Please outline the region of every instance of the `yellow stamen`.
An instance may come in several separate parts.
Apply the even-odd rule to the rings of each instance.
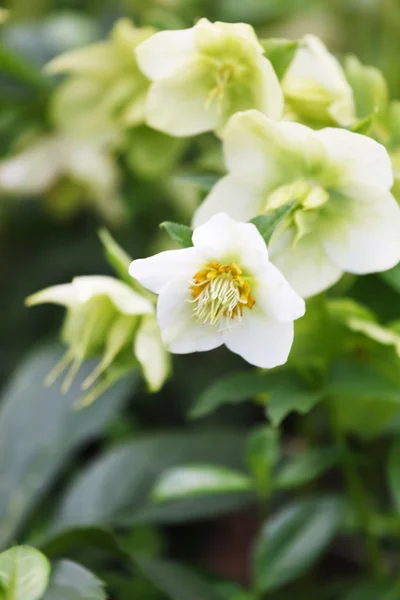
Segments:
[[[224,318],[228,319],[241,318],[245,307],[252,309],[256,301],[251,293],[250,284],[244,278],[242,269],[234,263],[227,265],[212,261],[207,264],[193,276],[193,282],[190,286],[192,302],[196,304],[193,313],[199,323],[208,323],[214,327]]]

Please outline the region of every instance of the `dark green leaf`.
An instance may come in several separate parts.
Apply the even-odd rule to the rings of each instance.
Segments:
[[[317,390],[310,390],[304,385],[298,377],[291,375],[278,381],[270,390],[270,396],[266,405],[266,413],[270,419],[274,426],[279,426],[289,413],[294,412],[305,414],[309,412],[316,404],[322,400],[322,393]]]
[[[61,356],[60,346],[51,344],[36,351],[23,362],[14,375],[0,403],[0,544],[6,545],[14,536],[16,529],[45,491],[59,470],[66,467],[73,452],[81,445],[98,436],[129,397],[132,387],[132,379],[126,379],[116,384],[108,390],[106,397],[101,397],[93,405],[80,411],[74,410],[74,405],[81,394],[80,384],[93,368],[93,364],[84,364],[68,395],[62,395],[57,382],[50,388],[44,387],[44,380]]]
[[[279,431],[271,427],[265,426],[259,428],[252,433],[248,439],[246,456],[248,465],[253,475],[259,494],[263,496],[267,496],[269,492],[271,483],[271,476],[272,470],[280,456],[280,448]]]
[[[219,593],[213,586],[202,579],[188,568],[173,562],[136,557],[135,562],[149,580],[171,600],[224,600],[224,596]]]
[[[270,60],[279,79],[282,80],[295,55],[300,44],[298,41],[294,41],[282,38],[270,38],[265,40],[261,40],[261,43],[264,49],[264,55]]]
[[[170,222],[164,222],[159,226],[166,230],[171,239],[178,243],[181,247],[185,248],[193,246],[192,239],[193,232],[191,228],[187,226],[181,224]]]
[[[300,486],[315,479],[329,469],[337,464],[341,456],[341,451],[335,447],[323,448],[307,451],[293,459],[286,462],[281,468],[276,476],[275,485],[278,488],[288,488]]]
[[[266,214],[257,216],[250,221],[255,225],[267,244],[268,245],[273,234],[278,225],[291,213],[297,201],[292,201],[283,205],[276,209],[270,211]]]
[[[69,561],[60,561],[55,567],[52,573],[49,587],[43,599],[44,600],[106,600],[106,595],[103,584],[94,574],[77,564]]]
[[[380,275],[384,281],[390,285],[395,290],[400,293],[400,262],[399,264],[391,269],[386,271],[382,273],[380,273]]]
[[[397,511],[400,512],[400,439],[394,439],[390,452],[388,462],[388,477],[390,489],[392,494]]]
[[[380,399],[392,402],[396,404],[400,404],[400,386],[373,370],[370,365],[348,360],[342,360],[333,364],[327,386],[327,393],[333,396],[342,396],[347,398],[370,399]]]
[[[330,498],[305,500],[286,507],[266,522],[260,534],[256,547],[254,559],[254,570],[255,584],[260,591],[265,592],[274,590],[300,576],[310,568],[324,551],[335,534],[341,518],[342,506],[338,500]]]
[[[37,544],[42,552],[52,560],[62,558],[72,558],[78,552],[85,552],[90,548],[101,550],[105,553],[128,563],[130,561],[130,557],[120,544],[115,536],[111,531],[104,528],[96,527],[79,527],[69,529],[47,540],[41,544]]]
[[[7,593],[8,600],[39,600],[43,595],[47,587],[50,574],[50,564],[46,557],[40,552],[34,548],[26,546],[16,546],[0,554],[0,579]]]
[[[195,418],[204,416],[210,413],[222,405],[238,403],[251,398],[268,390],[268,386],[271,382],[271,374],[251,371],[244,371],[228,375],[214,382],[202,392],[193,406],[190,411],[190,417]]]
[[[371,581],[358,585],[353,589],[342,597],[341,600],[398,600],[399,596],[398,586],[394,586],[393,583],[378,583]]]
[[[130,256],[126,253],[120,245],[116,242],[107,229],[104,228],[99,231],[99,236],[104,248],[106,258],[110,265],[121,279],[130,285],[132,285],[132,279],[129,274],[129,266],[132,260]]]
[[[188,465],[167,470],[156,483],[153,489],[152,496],[155,501],[163,501],[192,496],[198,496],[210,494],[227,493],[233,493],[241,491],[247,491],[252,489],[252,483],[250,478],[241,473],[225,468],[209,465]]]
[[[252,500],[253,496],[247,492],[237,492],[233,494],[219,494],[198,498],[189,498],[169,503],[155,504],[150,501],[150,494],[156,480],[166,470],[180,465],[183,459],[188,464],[213,463],[239,470],[243,468],[244,437],[238,432],[214,431],[155,435],[124,445],[107,453],[83,471],[67,493],[60,510],[54,521],[54,530],[62,531],[72,526],[95,525],[123,525],[142,522],[171,522],[203,518],[212,515],[226,512],[239,508]]]
[[[50,90],[49,82],[37,68],[16,54],[10,49],[1,43],[0,44],[0,72],[22,83],[34,88],[41,90]]]
[[[359,120],[351,127],[351,131],[361,134],[368,135],[371,129],[373,121],[374,116],[373,115],[369,115],[369,116],[363,118]]]

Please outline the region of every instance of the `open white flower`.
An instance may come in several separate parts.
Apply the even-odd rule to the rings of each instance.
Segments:
[[[100,356],[101,360],[96,368],[83,384],[83,390],[89,389],[100,376],[110,374],[113,380],[113,367],[118,379],[122,373],[134,369],[138,361],[151,391],[156,391],[162,386],[169,372],[169,362],[167,353],[162,344],[160,334],[155,317],[155,308],[151,301],[121,281],[107,276],[84,276],[74,278],[71,283],[53,286],[33,294],[26,301],[29,306],[45,303],[60,304],[68,309],[62,332],[62,339],[69,347],[64,357],[49,376],[48,383],[52,383],[67,367],[71,365],[63,384],[63,390],[67,391],[78,370],[85,359]],[[96,394],[88,397],[94,399]]]
[[[271,368],[286,362],[293,340],[293,321],[303,315],[305,310],[304,302],[293,290],[278,270],[268,261],[268,252],[263,239],[254,225],[234,221],[226,215],[218,214],[193,232],[193,247],[186,249],[167,251],[146,259],[135,260],[131,263],[130,274],[152,291],[158,294],[157,317],[164,343],[171,352],[180,354],[210,350],[224,344],[233,352],[240,355],[251,364],[264,368]]]
[[[312,121],[331,121],[340,125],[350,125],[355,119],[355,108],[352,90],[346,78],[343,70],[337,59],[329,53],[322,41],[314,35],[306,35],[303,40],[283,79],[282,84],[286,103],[292,116],[301,120]]]
[[[390,192],[393,177],[390,159],[384,147],[368,137],[340,129],[328,128],[317,131],[296,123],[272,121],[257,111],[248,111],[234,116],[224,131],[224,152],[229,174],[218,182],[194,216],[194,227],[204,223],[214,214],[224,212],[236,219],[246,221],[257,215],[264,214],[292,200],[297,202],[293,212],[274,233],[269,250],[271,259],[301,296],[307,297],[318,293],[334,284],[345,271],[361,274],[387,270],[400,261],[400,209]]]
[[[135,48],[137,61],[144,74],[152,81],[145,107],[146,122],[154,128],[176,136],[188,136],[222,127],[231,115],[238,111],[256,108],[275,120],[281,118],[283,106],[283,96],[278,79],[269,60],[263,56],[263,50],[252,27],[246,24],[212,23],[202,18],[192,29],[158,32]]]

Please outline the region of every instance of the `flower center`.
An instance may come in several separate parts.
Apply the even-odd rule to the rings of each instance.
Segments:
[[[222,106],[226,89],[230,82],[231,82],[234,75],[234,69],[233,65],[229,64],[224,64],[223,66],[219,67],[216,73],[215,80],[216,78],[216,84],[214,88],[209,92],[206,103],[206,107],[208,107],[215,101],[216,101],[219,111],[222,111]]]
[[[253,308],[255,301],[249,284],[243,276],[242,270],[234,263],[226,265],[213,261],[207,264],[193,276],[193,281],[190,286],[192,301],[195,305],[193,313],[199,323],[208,324],[215,326],[224,318],[229,319],[241,319],[244,308]]]

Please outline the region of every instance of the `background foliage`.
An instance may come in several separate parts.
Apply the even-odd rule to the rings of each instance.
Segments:
[[[47,389],[42,384],[61,352],[57,339],[62,311],[46,306],[27,311],[23,299],[39,288],[71,280],[74,275],[111,273],[96,232],[104,223],[131,256],[144,256],[172,244],[160,221],[189,222],[191,213],[222,170],[219,145],[210,133],[173,146],[142,128],[126,129],[125,151],[112,154],[119,173],[118,196],[123,216],[105,214],[90,202],[87,188],[67,178],[60,178],[46,193],[30,197],[2,194],[0,205],[0,380],[3,391],[0,403],[0,550],[19,544],[38,548],[52,563],[51,581],[44,600],[104,599],[245,600],[273,599],[394,600],[400,598],[399,560],[400,540],[400,340],[399,313],[400,269],[363,278],[345,277],[328,295],[311,299],[312,310],[296,325],[295,343],[286,369],[259,374],[223,349],[173,359],[174,375],[161,392],[149,396],[140,377],[133,375],[115,384],[91,406],[80,411],[72,410],[81,382],[94,365],[86,364],[68,394],[63,397],[57,384]],[[43,65],[62,52],[105,37],[118,17],[129,16],[139,25],[161,28],[189,27],[200,16],[227,21],[242,20],[253,24],[261,36],[297,38],[306,33],[317,33],[340,57],[350,53],[383,70],[392,98],[400,98],[399,46],[400,6],[397,0],[241,0],[59,0],[9,0],[10,17],[0,31],[0,152],[5,157],[39,133],[52,131],[51,100],[60,79],[43,74]],[[7,582],[7,556],[0,554],[0,582]],[[25,574],[33,557],[18,556]],[[393,134],[393,150],[400,139],[399,130]],[[26,591],[14,599],[30,600]]]

